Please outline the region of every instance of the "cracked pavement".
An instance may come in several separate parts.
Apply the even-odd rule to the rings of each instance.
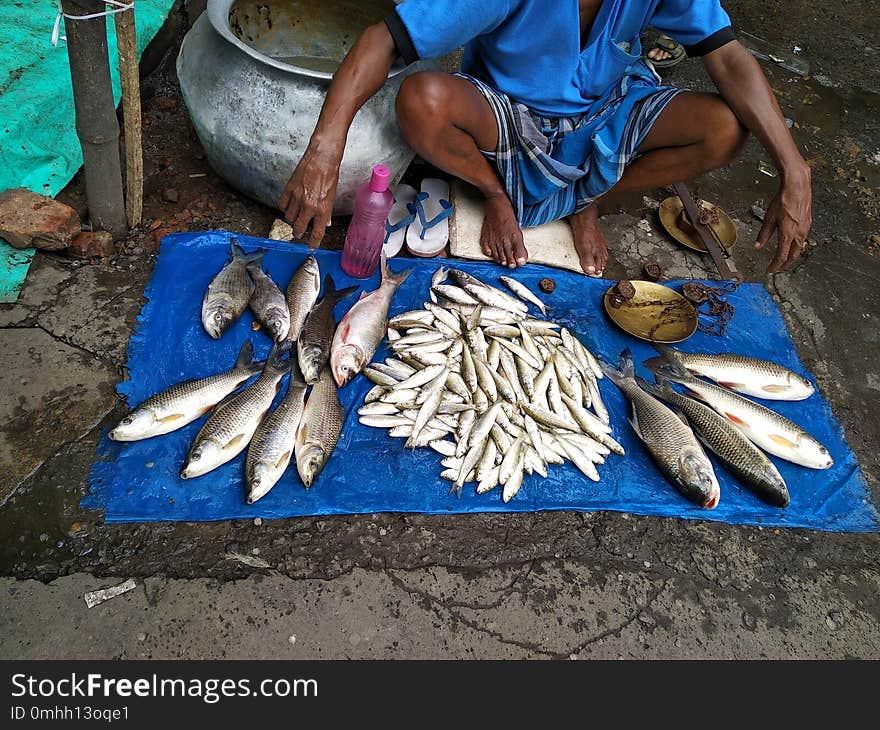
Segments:
[[[877,658],[880,654],[880,536],[769,529],[610,513],[481,514],[446,516],[391,514],[209,523],[104,524],[102,515],[79,508],[100,433],[126,409],[113,388],[125,374],[126,348],[153,262],[144,255],[119,257],[107,266],[76,266],[58,255],[37,255],[19,304],[0,307],[0,415],[0,658],[687,658]],[[876,55],[847,56],[879,35],[876,18],[863,18],[858,7],[739,0],[726,3],[737,26],[785,50],[799,44],[814,76],[806,79],[764,66],[814,172],[814,240],[793,272],[769,278],[763,272],[771,254],[750,247],[760,224],[752,205],[766,206],[779,182],[757,170],[766,156],[753,139],[734,166],[700,178],[695,189],[730,213],[739,233],[735,261],[748,280],[764,282],[786,317],[795,345],[840,419],[876,498],[880,481],[880,426],[875,407],[880,389],[880,248],[870,237],[880,233],[880,102]],[[148,217],[163,217],[163,176],[201,172],[205,167],[180,104],[172,63],[166,62],[144,84],[157,90],[145,101]],[[608,278],[637,277],[646,258],[662,264],[668,277],[706,277],[706,260],[671,243],[660,230],[655,210],[663,192],[627,199],[602,219],[611,250]],[[272,212],[238,197],[211,173],[192,184],[219,196],[222,210],[199,217],[191,227],[260,231]],[[138,588],[89,610],[81,597],[86,591],[115,584],[134,576]],[[671,73],[669,81],[692,88],[709,88],[697,61],[687,61]],[[239,554],[259,558],[271,567],[258,569],[236,559]],[[81,197],[81,181],[74,181],[67,193]]]

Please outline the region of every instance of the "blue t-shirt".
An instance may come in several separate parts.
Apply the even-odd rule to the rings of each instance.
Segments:
[[[641,56],[640,35],[648,24],[683,44],[691,55],[702,55],[733,39],[729,17],[717,0],[604,0],[583,49],[581,45],[579,0],[408,0],[398,5],[395,12],[386,21],[407,64],[421,58],[436,58],[465,44],[461,71],[478,77],[538,113],[547,116],[570,116],[586,112]]]

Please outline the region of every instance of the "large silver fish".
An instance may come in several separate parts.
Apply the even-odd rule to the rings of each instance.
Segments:
[[[290,327],[290,315],[284,295],[268,273],[263,271],[259,263],[255,262],[248,265],[247,270],[254,283],[254,290],[248,305],[258,322],[266,329],[274,341],[279,342],[286,338]]]
[[[217,339],[238,319],[247,307],[254,289],[254,285],[247,271],[248,264],[259,264],[264,252],[258,251],[247,255],[234,240],[230,239],[232,258],[214,278],[209,285],[202,302],[201,320],[204,328],[211,337]]]
[[[661,402],[640,388],[635,379],[632,356],[629,350],[625,350],[621,355],[619,370],[608,364],[603,364],[604,372],[630,400],[632,407],[632,426],[664,474],[687,499],[708,509],[716,507],[720,498],[720,489],[715,473],[709,460],[692,430],[682,419]]]
[[[331,365],[333,377],[339,387],[343,387],[371,360],[386,332],[388,309],[393,295],[410,274],[411,269],[395,273],[388,268],[384,252],[381,261],[381,283],[378,289],[368,293],[364,292],[342,319],[337,327],[331,346]]]
[[[638,384],[648,392],[666,402],[685,416],[699,438],[743,484],[763,500],[778,507],[788,507],[790,496],[785,482],[773,463],[741,432],[710,407],[673,390],[662,377],[658,384],[651,384],[637,377]]]
[[[307,386],[297,368],[295,358],[291,358],[287,392],[279,406],[262,420],[249,445],[245,467],[246,485],[248,490],[246,500],[248,504],[252,504],[267,494],[284,474],[293,455],[296,433],[302,417]]]
[[[330,370],[325,367],[316,383],[313,387],[305,407],[295,439],[295,457],[298,472],[306,489],[312,486],[335,448],[341,433],[345,413],[339,400]]]
[[[290,325],[287,337],[292,343],[297,341],[305,320],[316,302],[320,288],[320,272],[317,259],[310,253],[293,275],[286,290],[286,300],[290,317]]]
[[[256,381],[243,390],[229,397],[215,408],[195,438],[180,474],[180,478],[187,479],[202,475],[233,459],[247,447],[260,422],[268,410],[280,386],[281,379],[288,371],[287,363],[281,359],[286,350],[276,345],[270,353],[262,373]]]
[[[755,444],[768,453],[809,468],[828,469],[834,464],[828,449],[799,426],[773,410],[720,386],[698,379],[675,360],[675,356],[663,366],[651,361],[649,367],[670,380],[684,385],[689,393],[705,402],[741,431]]]
[[[306,383],[314,385],[330,356],[330,351],[336,326],[333,313],[335,305],[349,296],[356,290],[357,286],[348,287],[341,290],[336,290],[334,281],[329,273],[324,278],[324,292],[321,301],[314,306],[308,315],[299,335],[297,346],[299,365]]]
[[[815,392],[813,384],[806,378],[774,362],[728,353],[716,354],[686,353],[662,344],[654,344],[663,357],[650,360],[645,364],[653,369],[662,364],[663,360],[676,362],[692,373],[706,377],[727,388],[746,395],[769,400],[788,400],[793,401],[806,399]]]
[[[110,438],[117,441],[135,441],[167,433],[181,428],[207,413],[218,403],[260,371],[263,364],[253,362],[253,343],[249,340],[243,344],[235,364],[230,370],[203,378],[182,381],[152,396],[128,413],[109,434]]]

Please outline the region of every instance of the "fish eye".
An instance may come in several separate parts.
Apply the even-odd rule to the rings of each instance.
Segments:
[[[194,452],[191,456],[191,460],[194,461],[199,460],[201,455],[200,452]]]
[[[122,423],[126,425],[129,425],[134,422],[132,416],[127,416],[123,419]]]
[[[824,447],[820,447],[819,450],[820,453],[824,455],[828,453],[827,449]]]

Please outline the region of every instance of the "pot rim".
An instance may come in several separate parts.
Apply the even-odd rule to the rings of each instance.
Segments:
[[[243,52],[255,59],[265,64],[284,71],[315,78],[329,80],[333,78],[333,74],[328,72],[305,68],[283,62],[261,53],[244,42],[232,32],[229,22],[229,15],[232,5],[238,0],[208,0],[207,7],[207,14],[212,26],[219,35]],[[399,58],[392,66],[386,78],[392,78],[404,70],[405,66]]]

